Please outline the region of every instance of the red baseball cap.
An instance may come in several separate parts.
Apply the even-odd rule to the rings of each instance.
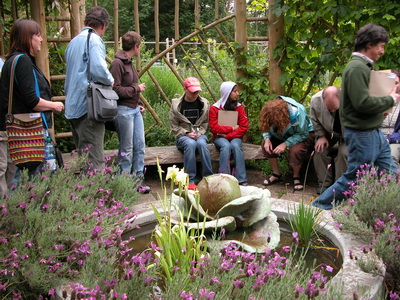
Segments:
[[[189,77],[184,81],[183,86],[186,88],[192,93],[199,91],[202,91],[199,80],[197,78],[193,77]]]

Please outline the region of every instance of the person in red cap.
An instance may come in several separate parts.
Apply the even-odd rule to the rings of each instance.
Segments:
[[[194,180],[197,174],[196,163],[196,151],[200,155],[202,167],[202,177],[213,175],[209,148],[208,144],[208,140],[205,134],[208,128],[208,114],[210,106],[208,100],[199,95],[202,89],[199,80],[194,77],[189,77],[183,82],[184,93],[181,97],[172,99],[171,109],[169,117],[171,129],[176,138],[176,145],[179,150],[183,151],[184,155],[184,170],[189,176],[189,184],[188,188],[193,190],[197,187]]]

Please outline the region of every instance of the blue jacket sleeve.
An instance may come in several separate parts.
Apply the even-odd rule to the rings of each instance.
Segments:
[[[91,40],[90,57],[90,69],[91,77],[94,82],[99,82],[106,85],[111,85],[114,81],[112,76],[108,69],[105,57],[105,48],[104,43],[98,35],[92,34]]]
[[[305,111],[299,109],[299,113],[297,117],[298,124],[296,125],[291,127],[291,130],[293,130],[293,135],[292,135],[288,138],[287,138],[285,142],[288,147],[290,147],[305,140],[308,136],[310,131],[310,120]]]

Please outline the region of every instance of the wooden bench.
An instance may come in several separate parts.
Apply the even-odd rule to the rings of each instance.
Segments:
[[[183,152],[177,149],[176,146],[161,146],[159,147],[147,147],[145,157],[145,165],[149,166],[157,164],[157,156],[160,164],[174,164],[183,163]],[[244,154],[245,160],[261,159],[265,158],[262,151],[261,146],[247,143],[243,143],[242,147]],[[214,163],[219,161],[219,151],[216,149],[214,144],[209,144],[211,159]],[[118,154],[118,150],[105,150],[104,152],[105,156],[109,156],[112,160],[116,159]],[[63,154],[64,163],[67,164],[72,158],[71,154]],[[199,160],[199,156],[197,159]]]

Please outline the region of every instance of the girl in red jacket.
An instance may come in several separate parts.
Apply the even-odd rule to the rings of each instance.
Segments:
[[[220,152],[219,172],[234,175],[238,180],[240,185],[247,185],[247,180],[244,156],[242,148],[242,139],[248,129],[248,119],[243,106],[238,102],[239,94],[236,83],[228,81],[230,82],[223,82],[220,88],[221,98],[210,108],[209,115],[209,123],[210,129],[213,134],[213,141],[216,147]],[[218,115],[224,111],[234,111],[238,113],[232,116],[224,117],[225,121],[218,118]],[[230,162],[232,154],[233,155],[236,167],[231,173]],[[225,123],[233,123],[229,125]]]

